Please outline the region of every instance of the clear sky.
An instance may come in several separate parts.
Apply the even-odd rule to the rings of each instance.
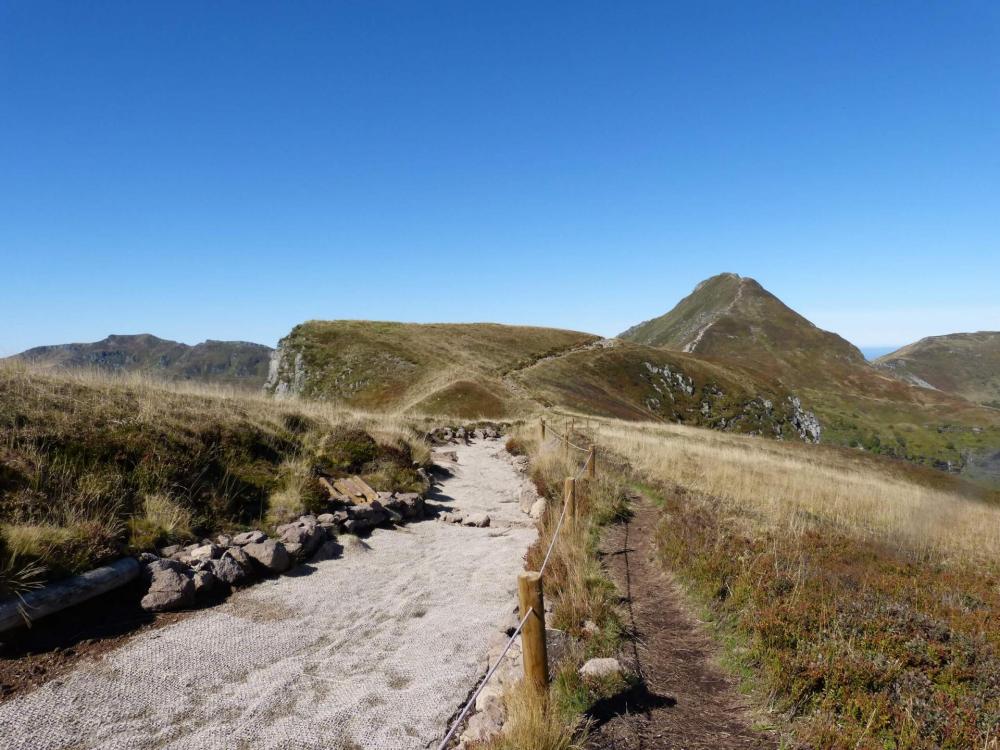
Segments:
[[[349,2],[51,2],[4,0],[0,5],[0,354],[44,343],[97,340],[110,333],[147,332],[192,343],[211,337],[274,343],[296,323],[311,317],[533,323],[611,334],[666,311],[701,279],[724,270],[752,276],[807,317],[861,345],[901,344],[928,334],[1000,327],[1000,2],[980,2],[467,2],[353,0]]]

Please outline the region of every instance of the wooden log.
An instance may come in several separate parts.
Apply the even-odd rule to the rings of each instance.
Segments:
[[[548,667],[545,634],[544,607],[542,582],[540,573],[535,572],[525,572],[518,575],[518,592],[521,619],[527,617],[521,632],[521,639],[525,681],[537,688],[544,689],[548,687]]]
[[[588,478],[592,480],[596,479],[596,464],[597,456],[596,451],[597,449],[595,444],[591,444],[588,462]]]
[[[350,478],[358,488],[362,495],[367,501],[371,502],[379,499],[378,492],[373,489],[358,476],[354,476]]]
[[[363,497],[363,495],[350,479],[346,478],[334,480],[333,485],[336,492],[349,498],[353,501],[358,498]]]
[[[571,523],[575,523],[577,516],[577,510],[575,484],[575,479],[571,477],[565,479],[564,490],[564,502],[566,505],[566,513]]]
[[[23,626],[39,619],[80,603],[129,583],[139,575],[141,566],[134,557],[125,557],[111,564],[68,579],[62,580],[23,594],[21,598],[8,599],[0,602],[0,632]]]

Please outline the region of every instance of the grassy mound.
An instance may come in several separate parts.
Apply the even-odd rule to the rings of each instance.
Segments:
[[[127,551],[205,536],[216,531],[279,523],[322,504],[325,494],[316,481],[317,469],[334,476],[359,472],[380,489],[421,489],[422,483],[413,466],[428,458],[416,432],[389,418],[361,418],[316,405],[275,401],[262,396],[183,387],[136,379],[104,379],[98,376],[45,373],[10,364],[0,367],[0,533],[6,551],[0,551],[0,569],[22,569],[33,564],[44,565],[46,576],[55,577],[82,570]]]

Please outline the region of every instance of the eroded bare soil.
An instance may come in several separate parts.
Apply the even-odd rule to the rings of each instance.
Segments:
[[[715,662],[716,649],[709,635],[686,608],[683,594],[655,558],[655,531],[659,513],[645,498],[635,500],[632,520],[612,527],[601,542],[603,561],[620,590],[626,608],[631,636],[625,657],[626,666],[639,676],[642,684],[623,697],[596,707],[592,714],[597,723],[588,746],[599,750],[714,750],[734,748],[764,749],[777,747],[776,737],[753,729],[747,705],[733,682]]]

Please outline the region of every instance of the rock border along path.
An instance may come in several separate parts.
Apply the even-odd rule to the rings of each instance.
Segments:
[[[89,750],[285,748],[327,750],[355,748],[396,750],[430,747],[444,735],[448,721],[486,670],[488,642],[510,617],[515,601],[516,576],[537,531],[517,503],[526,482],[498,441],[453,446],[458,462],[441,461],[453,471],[428,498],[428,510],[490,514],[490,526],[481,529],[429,520],[394,530],[377,529],[367,539],[340,538],[346,549],[341,558],[304,566],[291,574],[236,593],[226,603],[141,635],[104,657],[0,705],[0,732],[5,750]]]

